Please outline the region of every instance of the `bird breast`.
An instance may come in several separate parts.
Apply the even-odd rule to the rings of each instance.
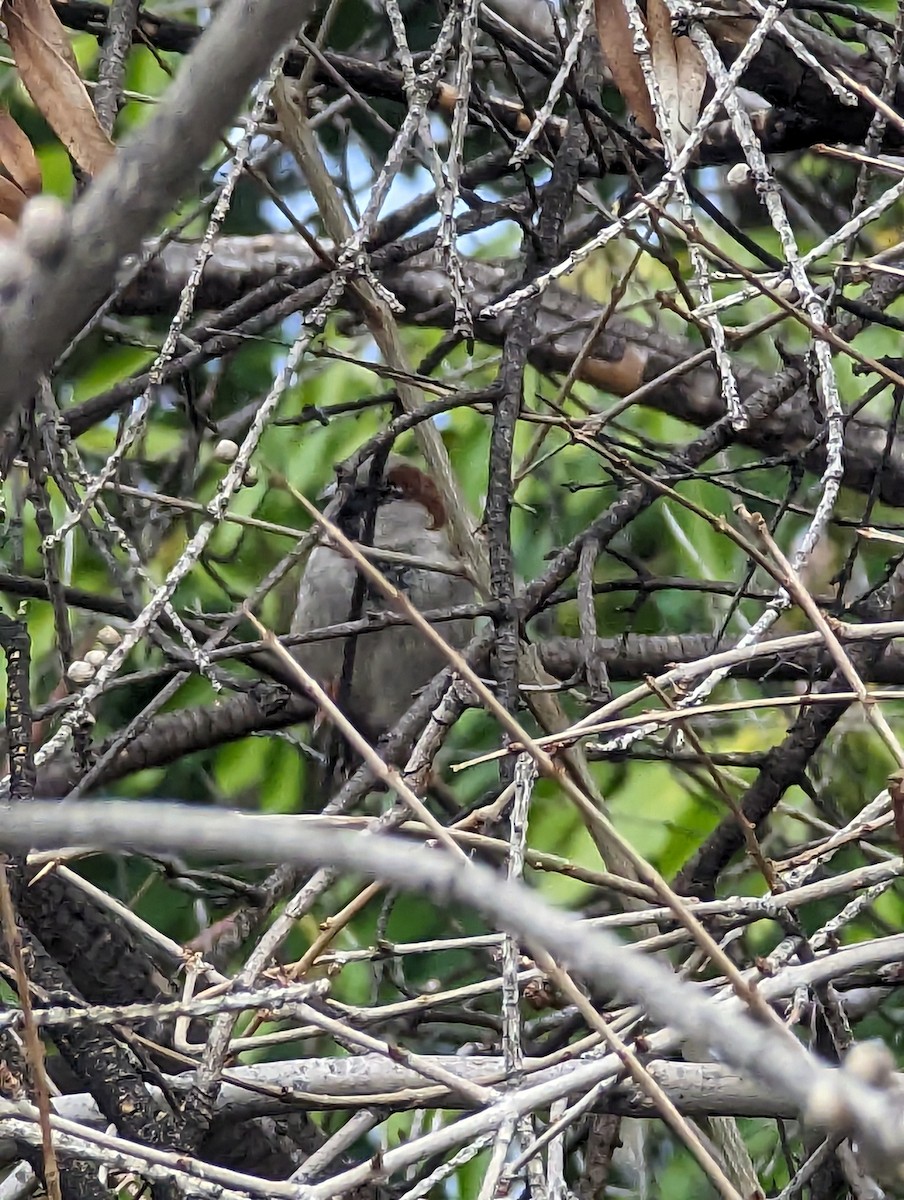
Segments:
[[[343,707],[352,721],[371,738],[379,737],[398,721],[419,691],[446,665],[446,657],[414,627],[401,625],[359,635],[355,641],[353,668]],[[350,612],[357,574],[354,565],[338,551],[322,544],[311,552],[300,586],[292,633],[301,633],[388,610],[389,605],[383,596],[368,587],[359,614]],[[411,555],[439,565],[450,566],[456,564],[444,529],[428,529],[428,516],[422,505],[404,499],[383,504],[376,513],[373,546]],[[460,576],[403,565],[376,563],[385,576],[406,593],[416,608],[422,611],[473,601],[472,585]],[[352,639],[340,638],[304,644],[293,652],[304,668],[335,695],[343,675],[345,648]],[[452,646],[460,649],[470,639],[471,621],[444,622],[437,629]]]

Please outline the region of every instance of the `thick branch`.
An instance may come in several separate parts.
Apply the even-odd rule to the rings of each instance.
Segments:
[[[638,403],[665,411],[697,427],[709,427],[725,413],[718,376],[708,362],[689,370],[684,366],[699,353],[699,346],[625,318],[613,317],[594,343],[579,373],[585,380],[614,395],[625,396],[643,388]],[[236,301],[266,280],[315,264],[312,256],[295,235],[268,235],[258,238],[221,238],[206,270],[199,294],[200,307],[219,307]],[[531,363],[550,374],[568,372],[599,314],[597,306],[574,292],[552,287],[546,291],[537,315],[537,336],[529,351]],[[854,416],[845,426],[844,484],[869,494],[878,482],[880,499],[895,506],[904,500],[904,438],[894,437],[890,452],[885,455],[886,426]],[[737,435],[740,442],[768,456],[801,455],[808,470],[819,475],[826,465],[820,427],[804,394],[782,405],[777,412],[753,422]],[[384,281],[404,304],[410,321],[451,328],[453,316],[448,278],[430,255],[392,268],[383,275]],[[167,248],[149,276],[123,297],[124,308],[131,313],[154,312],[175,303],[195,257],[191,246],[176,244]],[[475,316],[512,286],[511,264],[468,261],[469,301]],[[775,379],[760,369],[735,364],[741,399],[748,398]],[[507,313],[490,321],[474,320],[480,337],[490,344],[503,345],[512,318]],[[74,427],[82,427],[77,408],[72,414]],[[96,398],[87,404],[107,416]]]
[[[526,887],[500,878],[495,872],[437,849],[413,855],[406,840],[311,828],[299,839],[294,817],[261,817],[161,804],[74,802],[64,806],[39,802],[8,811],[0,835],[9,849],[44,848],[83,843],[109,849],[166,854],[176,844],[186,853],[249,861],[291,862],[308,867],[330,866],[430,897],[437,905],[463,904],[476,910],[493,926],[515,933],[525,945],[545,949],[605,994],[641,1003],[651,1020],[696,1043],[702,1041],[723,1061],[771,1086],[801,1113],[810,1111],[818,1094],[825,1123],[844,1136],[853,1136],[881,1161],[900,1161],[900,1110],[893,1095],[859,1081],[852,1073],[829,1069],[779,1027],[754,1022],[737,998],[717,1004],[697,985],[675,977],[667,965],[629,948],[608,931],[587,926],[552,909]],[[439,1153],[487,1128],[496,1129],[500,1120],[533,1110],[538,1102],[537,1089],[525,1086],[431,1137],[431,1150]],[[564,1088],[571,1092],[601,1077],[605,1059],[569,1063]],[[401,1169],[417,1159],[419,1146],[417,1138],[385,1154],[381,1163],[388,1172]],[[901,935],[865,946],[872,962],[901,956]],[[367,1164],[331,1180],[329,1186],[352,1185],[370,1178]],[[835,973],[835,955],[823,961]],[[761,995],[768,995],[770,980],[763,980]],[[620,1070],[620,1061],[612,1055],[613,1067]]]
[[[295,1108],[307,1111],[352,1110],[373,1105],[395,1110],[423,1108],[464,1108],[467,1102],[461,1093],[433,1084],[412,1069],[373,1052],[344,1058],[317,1058],[233,1068],[216,1102],[216,1112],[234,1120],[254,1115],[279,1115]],[[773,1092],[719,1064],[652,1062],[649,1070],[683,1112],[693,1116],[718,1115],[792,1117],[793,1109]],[[424,1060],[469,1081],[487,1084],[505,1078],[502,1060],[494,1057],[464,1058],[453,1055],[424,1055]],[[624,1085],[602,1094],[593,1111],[656,1116],[655,1107],[634,1086]],[[75,1094],[61,1098],[55,1108],[64,1117],[98,1125],[104,1120],[88,1096]],[[178,1093],[187,1090],[192,1075],[168,1076],[167,1083]],[[523,1063],[533,1083],[554,1075],[551,1071],[533,1073],[529,1057]]]
[[[153,119],[118,150],[113,161],[74,208],[71,235],[51,278],[34,264],[14,301],[6,307],[0,353],[0,424],[5,424],[32,387],[40,371],[46,370],[104,299],[123,256],[137,249],[143,236],[175,204],[222,129],[234,115],[253,82],[262,74],[273,55],[314,9],[314,0],[227,0],[158,106]]]

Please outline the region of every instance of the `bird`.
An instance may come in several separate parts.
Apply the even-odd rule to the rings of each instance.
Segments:
[[[421,612],[474,602],[476,591],[450,541],[446,511],[440,493],[429,476],[407,459],[392,453],[381,470],[367,459],[349,484],[340,485],[324,512],[348,538],[415,559],[419,563],[377,562],[379,569]],[[338,638],[301,644],[292,651],[299,664],[327,690],[358,729],[374,742],[388,732],[408,709],[416,695],[448,662],[446,656],[412,625],[393,625],[352,638]],[[364,585],[353,562],[326,540],[312,550],[299,584],[291,633],[296,634],[391,610],[382,594]],[[471,619],[444,622],[436,628],[458,650],[468,643],[472,629]]]

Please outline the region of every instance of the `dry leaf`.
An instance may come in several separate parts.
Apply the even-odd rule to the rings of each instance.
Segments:
[[[0,164],[18,187],[27,196],[37,195],[42,190],[42,177],[39,164],[30,141],[7,110],[0,108]]]
[[[677,150],[683,147],[699,113],[707,76],[705,63],[697,47],[685,36],[675,37],[672,31],[671,15],[663,0],[647,0],[645,21],[652,62],[671,136]],[[602,53],[617,86],[637,121],[648,133],[660,135],[651,101],[633,44],[633,37],[622,0],[596,0],[596,19]]]
[[[669,131],[674,138],[677,124],[680,101],[680,86],[675,41],[672,32],[670,13],[663,0],[647,0],[646,22],[653,69],[659,88],[665,116],[669,125]]]
[[[27,199],[25,195],[17,185],[7,178],[0,176],[0,215],[6,216],[10,221],[18,222]]]
[[[8,175],[0,174],[0,240],[16,236],[16,228],[28,199],[41,191],[42,181],[40,168],[31,143],[10,114],[0,107],[0,166]]]
[[[598,36],[603,57],[617,87],[631,112],[642,127],[651,135],[657,132],[656,121],[644,79],[634,47],[633,37],[622,0],[596,0],[595,10]]]
[[[679,36],[674,39],[678,71],[679,85],[678,130],[672,130],[677,150],[682,149],[700,114],[708,76],[706,64],[701,52],[689,37]]]
[[[33,101],[80,168],[88,175],[96,175],[109,160],[114,152],[114,145],[101,127],[85,86],[80,77],[68,37],[49,0],[6,0],[3,11],[8,37],[22,81]]]

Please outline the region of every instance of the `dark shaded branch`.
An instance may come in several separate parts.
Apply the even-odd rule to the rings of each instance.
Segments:
[[[258,732],[278,729],[310,719],[315,709],[310,699],[290,695],[282,690],[266,686],[214,708],[184,709],[153,719],[143,734],[138,737],[114,759],[94,783],[99,787],[137,771],[174,762],[191,753],[201,752]],[[38,777],[38,792],[43,796],[60,796],[78,783],[78,776],[73,777],[71,764],[63,769],[53,764]]]
[[[719,421],[725,413],[718,376],[697,344],[624,318],[613,317],[581,366],[581,378],[618,397],[638,393],[638,403],[665,411],[695,426],[705,427]],[[237,303],[266,276],[278,285],[281,277],[298,284],[300,271],[317,272],[310,254],[293,235],[270,235],[262,239],[222,239],[204,274],[199,303]],[[795,388],[782,398],[781,406],[759,405],[758,419],[736,435],[739,442],[769,457],[802,456],[807,469],[819,475],[825,467],[823,433],[806,396]],[[856,416],[845,424],[844,484],[868,494],[878,485],[880,500],[893,506],[904,502],[904,438],[896,435],[886,455],[886,425]],[[530,348],[530,363],[551,374],[568,372],[599,314],[597,306],[573,291],[550,287],[544,294],[537,318],[537,338]],[[448,279],[432,255],[391,267],[389,263],[405,255],[398,246],[383,259],[375,253],[374,264],[388,263],[382,278],[403,303],[410,320],[426,326],[452,327],[453,315]],[[480,310],[513,288],[512,264],[468,261],[469,295],[480,339],[502,346],[512,317],[508,313],[487,322],[479,319]],[[194,259],[191,246],[169,246],[153,270],[153,285],[144,297],[150,311],[175,303]],[[67,416],[76,435],[135,398],[146,384],[144,375],[72,409]],[[894,300],[903,284],[895,275],[879,278],[860,298],[861,306],[880,312]],[[776,376],[736,362],[735,369],[742,398],[753,402],[758,392],[775,387]],[[864,327],[864,315],[844,314],[836,330],[849,341]],[[204,359],[203,349],[192,357]],[[203,335],[193,330],[194,341]]]
[[[35,770],[32,741],[32,717],[30,695],[30,640],[26,626],[0,613],[0,640],[7,662],[7,693],[6,708],[7,748],[10,778],[10,799],[14,802],[27,802],[33,797],[35,783]]]
[[[140,7],[140,0],[113,0],[108,11],[108,22],[98,69],[97,85],[94,95],[94,101],[100,123],[105,132],[112,134],[115,121],[121,104],[127,54],[133,40]]]
[[[65,1062],[80,1084],[89,1091],[107,1121],[113,1124],[122,1135],[148,1145],[174,1149],[179,1142],[175,1119],[151,1097],[146,1087],[147,1065],[141,1063],[132,1047],[125,1041],[118,1039],[111,1029],[96,1023],[79,1028],[52,1030],[51,1036]],[[53,995],[55,1002],[79,1004],[82,998],[73,993],[69,979],[30,932],[22,930],[30,978],[46,998]],[[179,1193],[173,1185],[157,1182],[152,1189],[153,1200],[174,1200]]]
[[[768,817],[788,789],[801,779],[811,759],[849,708],[849,703],[808,706],[804,708],[781,743],[767,752],[757,778],[745,793],[740,806],[745,818],[756,828]],[[733,815],[724,820],[679,872],[674,886],[680,893],[708,898],[714,895],[718,876],[744,844],[744,834]],[[884,653],[885,643],[851,647],[850,658],[856,670],[868,675]],[[889,584],[888,614],[895,618],[902,607],[902,580],[896,575]],[[845,675],[837,669],[817,692],[830,693],[848,686]]]

